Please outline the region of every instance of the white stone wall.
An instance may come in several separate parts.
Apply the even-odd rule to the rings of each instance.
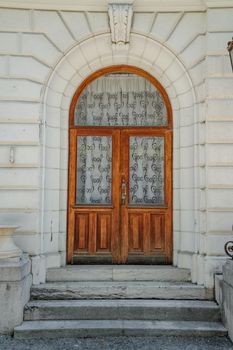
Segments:
[[[204,229],[202,233],[202,249],[207,253],[205,268],[206,279],[207,283],[211,283],[210,277],[213,270],[220,269],[225,260],[223,247],[225,242],[232,239],[233,209],[233,101],[233,73],[231,69],[230,62],[226,48],[226,43],[233,37],[233,7],[231,8],[212,8],[208,10],[207,15],[208,31],[206,37],[206,89],[207,93],[206,100],[206,141],[205,145],[206,151],[206,185],[205,189],[206,211],[206,217]]]
[[[216,9],[216,1],[208,1],[209,7],[201,5],[180,8],[173,6],[158,10],[155,2],[143,13],[138,0],[135,6],[129,50],[119,52],[112,50],[106,4],[98,11],[90,7],[85,11],[85,4],[71,11],[63,8],[43,9],[36,5],[28,5],[28,9],[10,8],[10,1],[0,9],[0,89],[1,93],[0,122],[0,222],[20,225],[16,240],[20,247],[34,257],[35,282],[44,279],[44,267],[65,265],[68,144],[68,118],[70,102],[75,91],[84,78],[102,67],[114,64],[129,64],[143,68],[155,76],[167,90],[173,108],[174,128],[173,174],[174,180],[174,265],[191,268],[193,281],[213,287],[213,273],[221,268],[224,259],[223,244],[230,238],[231,232],[233,204],[233,184],[232,179],[233,151],[233,76],[226,50],[226,44],[233,32],[233,5],[222,3],[222,7]]]

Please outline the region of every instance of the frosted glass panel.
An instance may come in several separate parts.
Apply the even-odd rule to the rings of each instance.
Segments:
[[[111,204],[111,196],[112,188],[111,190],[112,176],[112,136],[78,136],[77,141],[77,175],[76,198],[76,204]]]
[[[136,137],[130,137],[130,167],[129,176],[129,203],[133,205],[160,205],[164,204],[164,137]]]
[[[75,110],[75,125],[84,126],[167,126],[167,112],[165,103],[162,95],[149,81],[142,77],[132,74],[111,74],[113,75],[101,77],[95,80],[87,86],[79,97]]]

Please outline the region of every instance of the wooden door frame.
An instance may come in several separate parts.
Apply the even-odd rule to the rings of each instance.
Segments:
[[[75,108],[79,97],[84,89],[93,81],[101,76],[115,72],[121,72],[132,73],[145,78],[145,79],[149,80],[162,95],[166,105],[168,122],[166,126],[162,126],[156,127],[157,126],[148,127],[148,129],[165,131],[169,132],[171,144],[169,152],[169,158],[171,179],[172,181],[172,110],[170,101],[167,92],[156,78],[142,69],[134,66],[126,65],[115,65],[103,68],[95,72],[86,78],[77,89],[72,99],[69,112],[69,143],[68,166],[68,187],[67,210],[67,263],[72,263],[74,240],[74,213],[72,209],[75,193],[75,188],[76,170],[74,167],[76,164],[75,160],[76,154],[76,138],[71,136],[77,133],[75,131],[80,127],[75,125],[74,121],[75,113]],[[169,222],[171,235],[170,242],[167,253],[168,255],[168,263],[172,263],[172,252],[173,248],[172,235],[172,221],[173,203],[172,182],[171,180],[169,188],[171,190],[170,195],[170,201],[171,205],[169,218]],[[91,130],[91,126],[85,128]]]

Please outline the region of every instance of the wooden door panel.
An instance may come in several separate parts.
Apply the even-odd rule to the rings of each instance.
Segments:
[[[102,209],[99,213],[98,211],[92,212],[79,212],[78,209],[75,213],[75,222],[74,245],[74,254],[80,256],[89,256],[89,258],[97,256],[102,254],[112,256],[112,236],[113,232],[112,217],[112,212],[106,213]],[[108,209],[105,210],[108,211]]]
[[[151,223],[150,228],[151,226],[150,235],[150,249],[151,253],[155,253],[159,250],[164,250],[165,242],[165,230],[164,219],[164,215],[158,214],[151,214],[150,217]]]
[[[144,215],[135,213],[136,214],[129,214],[129,253],[134,252],[143,252],[143,216]]]
[[[162,131],[131,129],[122,131],[121,145],[122,149],[127,151],[122,151],[122,164],[121,171],[122,175],[126,180],[127,190],[126,203],[121,207],[123,224],[122,227],[122,240],[125,244],[122,248],[122,261],[130,263],[142,263],[144,258],[144,262],[153,263],[167,263],[171,262],[172,251],[171,234],[171,225],[172,197],[171,192],[172,188],[171,173],[171,136],[166,130]],[[130,172],[129,168],[130,160],[130,136],[134,137],[146,137],[164,139],[163,145],[164,145],[164,203],[156,205],[143,203],[136,204],[131,205],[129,200],[130,182]],[[138,172],[136,176],[141,176]]]
[[[129,245],[129,254],[140,253],[147,255],[153,254],[156,255],[160,251],[164,251],[165,243],[165,218],[164,214],[154,214],[154,212],[145,212],[141,214],[137,213],[132,213],[132,208],[128,215],[129,225],[128,223],[129,231],[128,235]]]
[[[87,253],[89,250],[89,215],[90,214],[86,213],[75,214],[75,228],[74,247],[74,251],[83,252]]]
[[[112,234],[111,214],[106,214],[101,213],[97,214],[97,230],[96,234],[97,240],[96,238],[97,243],[97,247],[96,251],[99,252],[106,252],[111,253],[111,238]]]
[[[96,256],[98,261],[103,262],[98,259],[102,256],[108,259],[107,262],[118,261],[120,255],[119,250],[119,187],[120,141],[120,130],[96,129],[97,130],[81,129],[82,130],[75,129],[70,131],[70,148],[73,154],[70,154],[69,177],[69,187],[72,192],[69,196],[69,219],[68,223],[69,239],[68,243],[71,254],[70,259],[74,262],[78,262],[85,261],[86,257],[88,262],[95,261]],[[77,181],[81,181],[77,174],[77,168],[79,156],[78,150],[78,138],[87,136],[110,136],[112,141],[112,157],[114,160],[112,163],[112,185],[110,203],[106,204],[94,204],[83,201],[77,201]]]

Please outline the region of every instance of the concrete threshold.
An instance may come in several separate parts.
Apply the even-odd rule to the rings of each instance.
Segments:
[[[47,282],[72,281],[191,281],[190,270],[167,265],[73,265],[59,268],[52,268],[47,270]]]
[[[216,322],[170,321],[147,321],[135,320],[131,321],[119,320],[110,320],[70,321],[66,321],[29,321],[25,322],[20,326],[16,327],[14,334],[15,338],[41,338],[45,337],[50,338],[79,337],[119,336],[153,336],[164,335],[187,336],[224,336],[228,333],[226,330],[220,323]]]
[[[46,299],[50,300],[63,299],[178,299],[199,300],[212,299],[214,295],[211,293],[202,286],[197,285],[187,282],[170,282],[136,281],[124,281],[126,282],[108,281],[103,282],[97,281],[83,281],[81,282],[61,282],[47,283],[32,287],[31,294],[31,299]]]

